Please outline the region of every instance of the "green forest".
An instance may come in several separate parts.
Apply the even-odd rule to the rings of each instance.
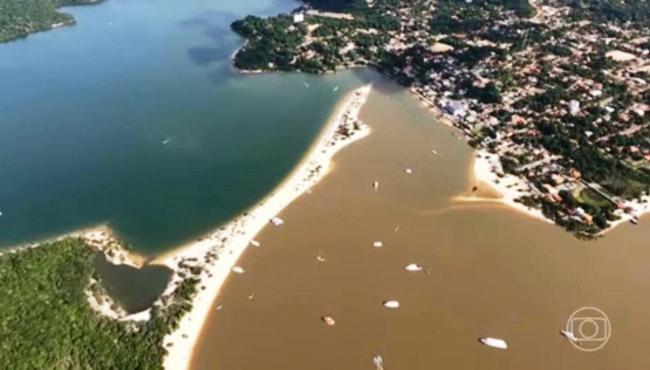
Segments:
[[[71,238],[33,248],[0,254],[0,284],[3,296],[0,302],[0,369],[87,369],[94,368],[117,369],[160,369],[165,352],[162,343],[164,335],[177,325],[179,318],[191,307],[187,298],[194,293],[195,282],[192,278],[182,283],[163,309],[154,305],[151,319],[145,322],[123,322],[100,316],[87,303],[85,293],[95,272],[92,262],[95,252],[78,239]]]
[[[59,12],[57,9],[62,6],[89,4],[97,3],[102,0],[0,0],[0,42],[4,42],[25,37],[32,33],[51,29],[53,25],[60,24],[71,24],[75,22],[71,15]]]

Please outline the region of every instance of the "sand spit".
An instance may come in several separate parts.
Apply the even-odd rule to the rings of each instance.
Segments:
[[[531,190],[527,183],[522,179],[510,174],[505,174],[502,168],[498,155],[490,153],[484,150],[478,150],[472,166],[474,180],[483,183],[487,185],[497,192],[501,197],[496,200],[513,209],[540,220],[549,223],[554,223],[544,216],[540,209],[529,207],[517,201],[521,197],[531,194]],[[483,201],[484,199],[480,198],[466,197],[458,197],[454,200],[461,201]]]
[[[204,321],[208,317],[210,310],[215,309],[212,304],[239,258],[258,232],[268,225],[272,219],[293,201],[312,187],[328,173],[332,157],[341,149],[357,140],[362,139],[370,133],[370,129],[358,119],[359,112],[369,96],[372,87],[368,85],[353,91],[342,102],[314,145],[300,164],[284,182],[274,191],[250,210],[202,239],[156,259],[151,263],[164,265],[176,271],[164,295],[173,290],[183,278],[179,273],[181,264],[200,267],[202,272],[196,277],[200,280],[198,291],[192,302],[192,310],[181,319],[178,329],[165,337],[163,345],[170,351],[164,361],[164,368],[169,369],[185,369],[189,367],[194,347],[199,337]]]
[[[62,235],[12,247],[0,252],[0,255],[4,253],[13,253],[32,248],[35,248],[69,238],[80,238],[90,247],[104,254],[108,262],[116,265],[120,265],[124,264],[132,267],[139,268],[146,264],[147,258],[131,251],[115,234],[107,225],[100,225],[83,229]]]
[[[513,175],[504,173],[498,155],[490,153],[484,150],[478,150],[472,166],[474,179],[479,182],[486,184],[500,195],[498,199],[467,196],[458,196],[453,199],[462,202],[498,202],[520,212],[545,222],[554,223],[551,219],[545,217],[540,209],[529,207],[517,201],[520,198],[532,194],[533,192],[525,181]],[[599,235],[603,235],[618,226],[627,222],[634,221],[638,221],[641,217],[650,212],[650,196],[645,196],[636,201],[626,201],[622,208],[615,211],[614,214],[620,217],[619,219],[610,223],[608,227],[602,231]],[[622,210],[627,208],[627,212]]]
[[[280,186],[250,210],[203,238],[150,261],[145,257],[132,252],[107,225],[91,227],[55,237],[11,248],[0,253],[14,253],[69,238],[80,238],[90,247],[104,254],[108,262],[117,265],[128,265],[139,269],[146,264],[163,265],[171,269],[173,274],[168,286],[154,305],[164,306],[166,300],[173,296],[180,283],[193,271],[201,271],[193,277],[198,279],[198,292],[192,300],[192,310],[181,318],[179,328],[165,337],[163,345],[169,352],[164,361],[165,369],[189,369],[193,349],[213,302],[237,261],[248,245],[260,246],[254,239],[255,235],[274,220],[281,211],[302,194],[308,191],[329,172],[332,157],[346,146],[371,134],[369,127],[359,120],[359,114],[371,91],[371,84],[352,91],[341,101],[317,140],[297,167]],[[151,309],[129,314],[98,286],[92,287],[98,282],[93,280],[85,292],[90,307],[99,314],[119,321],[145,321],[151,318]]]
[[[100,226],[84,230],[66,235],[65,237],[78,237],[84,240],[86,244],[103,253],[108,261],[115,265],[128,265],[136,268],[140,268],[146,264],[147,259],[143,256],[137,254],[129,250],[117,237],[108,226]]]

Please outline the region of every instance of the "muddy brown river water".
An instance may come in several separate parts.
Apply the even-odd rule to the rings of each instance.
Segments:
[[[458,203],[451,199],[476,185],[468,173],[473,153],[465,143],[456,138],[454,130],[439,123],[400,88],[381,80],[361,115],[373,130],[372,135],[338,154],[332,174],[280,214],[286,223],[280,227],[268,227],[257,237],[262,247],[250,247],[239,263],[247,273],[231,276],[213,306],[222,305],[207,321],[193,358],[193,369],[244,370],[270,369],[285,370],[344,370],[375,369],[372,356],[381,355],[386,370],[479,369],[650,369],[650,234],[648,219],[639,226],[623,225],[598,241],[583,242],[559,228],[492,204]],[[601,350],[589,353],[574,348],[559,332],[574,311],[583,306],[596,306],[609,316],[612,336]],[[505,339],[510,347],[505,351],[483,346],[476,340],[484,335]],[[402,268],[411,262],[424,266],[427,272],[407,272]],[[399,300],[400,307],[392,311],[381,304],[389,299]],[[321,322],[322,315],[332,316],[337,323],[330,327]],[[373,241],[383,241],[383,248],[372,248]],[[381,184],[376,193],[371,185],[375,179]],[[479,184],[480,193],[490,192]],[[317,254],[327,259],[319,263]]]

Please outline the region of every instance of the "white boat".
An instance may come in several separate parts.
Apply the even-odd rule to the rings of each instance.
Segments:
[[[334,318],[330,316],[322,316],[321,319],[327,326],[334,326],[335,324],[336,323]]]
[[[276,226],[280,226],[284,224],[284,221],[280,218],[276,216],[277,217],[274,217],[270,220],[273,225]]]
[[[320,255],[317,255],[316,257],[317,261],[321,262],[325,262],[326,260],[325,258]]]
[[[384,307],[391,309],[394,309],[399,308],[400,304],[399,301],[395,300],[388,300],[383,302]]]
[[[566,330],[560,330],[561,335],[573,342],[578,342],[578,340],[576,336],[575,336],[573,332]]]
[[[379,187],[379,183],[376,179],[374,182],[373,180],[373,187],[375,191],[377,191]]]
[[[335,86],[333,89],[333,92],[335,92],[339,90],[339,86]]]
[[[373,247],[375,248],[379,248],[383,247],[383,242],[379,241],[375,241],[374,243],[373,241]]]
[[[383,360],[382,356],[378,355],[377,355],[373,357],[373,362],[375,365],[377,370],[382,370],[384,369],[383,364]]]
[[[483,337],[478,340],[483,344],[490,347],[501,349],[506,349],[508,348],[507,343],[503,340],[498,338],[488,337]]]
[[[411,175],[413,172],[414,171],[410,168],[405,168],[404,172],[409,175]]]
[[[167,145],[173,141],[173,138],[172,137],[169,137],[165,138],[162,142],[163,145]]]
[[[257,240],[253,240],[249,243],[252,245],[256,247],[260,247],[261,246],[260,242],[257,241]]]
[[[418,272],[422,271],[423,267],[421,265],[414,263],[412,263],[405,266],[404,265],[404,270],[411,272]]]
[[[238,266],[236,266],[232,268],[232,271],[235,273],[239,274],[243,274],[245,271],[242,267]]]

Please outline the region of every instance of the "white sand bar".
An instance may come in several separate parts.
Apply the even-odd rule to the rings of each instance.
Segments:
[[[370,133],[370,129],[359,120],[358,116],[371,91],[371,86],[367,85],[352,92],[345,97],[315,143],[300,164],[281,185],[257,205],[250,210],[206,237],[159,258],[155,262],[177,271],[179,262],[204,268],[199,277],[201,286],[205,286],[204,290],[199,289],[193,300],[193,309],[180,320],[179,328],[164,338],[164,346],[170,351],[164,360],[164,368],[172,370],[185,369],[189,368],[192,354],[204,322],[213,308],[213,303],[240,256],[258,233],[275,217],[294,200],[313,186],[327,174],[332,157],[340,150],[355,141],[364,138]],[[181,279],[176,273],[167,289],[172,289]],[[216,258],[207,258],[216,255]]]
[[[529,195],[531,190],[526,182],[522,179],[513,175],[504,173],[498,155],[482,150],[478,150],[473,165],[473,172],[475,180],[486,184],[495,190],[501,196],[499,202],[516,210],[530,216],[546,222],[552,223],[552,221],[544,216],[541,210],[526,206],[516,200],[524,196]],[[469,198],[464,198],[463,201],[469,201]]]
[[[548,223],[554,223],[551,219],[545,217],[540,209],[526,206],[516,200],[522,197],[531,194],[531,189],[525,180],[516,176],[504,173],[498,155],[490,153],[485,150],[478,150],[473,165],[473,174],[475,180],[486,184],[496,191],[500,195],[500,199],[492,199],[468,197],[455,197],[455,200],[467,202],[475,201],[478,202],[495,201],[527,215]],[[629,213],[624,213],[618,210],[614,213],[621,218],[610,223],[607,229],[603,230],[602,234],[620,225],[628,222],[633,219],[637,219],[649,213],[650,213],[650,196],[644,196],[639,199],[625,202],[625,207],[631,210]]]

